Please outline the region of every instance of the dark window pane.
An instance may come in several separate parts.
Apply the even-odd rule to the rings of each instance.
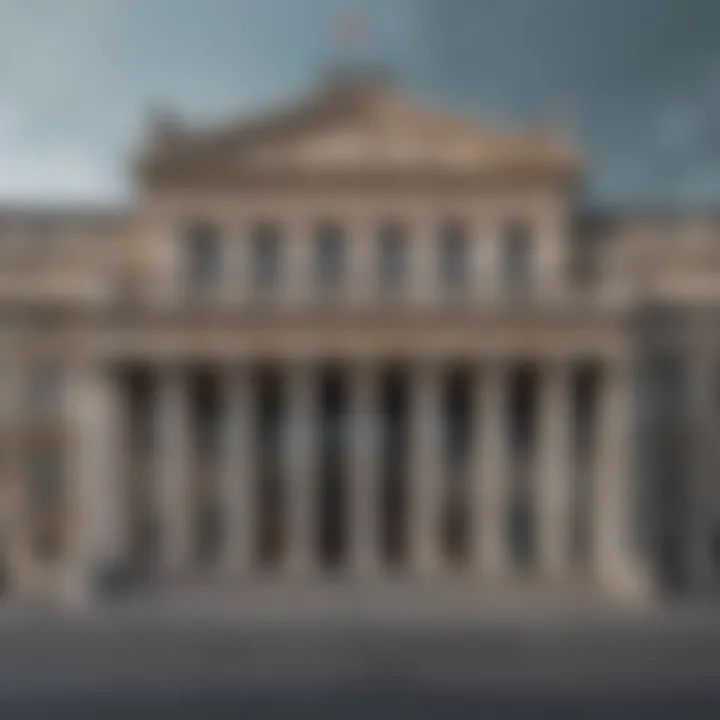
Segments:
[[[60,367],[49,364],[36,368],[32,375],[30,404],[32,412],[39,415],[48,415],[55,414],[61,411],[64,397],[64,382],[65,376]]]
[[[220,279],[222,268],[221,239],[218,230],[210,223],[198,223],[191,226],[188,232],[189,250],[189,277],[191,285],[196,288],[204,289],[216,286]]]
[[[322,289],[337,289],[344,281],[346,267],[345,244],[342,229],[336,224],[327,223],[319,226],[316,235],[316,269],[318,283]]]
[[[450,288],[457,288],[465,286],[469,276],[468,239],[465,227],[459,222],[452,221],[442,224],[440,231],[440,271],[441,281],[444,286]]]
[[[407,235],[405,227],[398,223],[386,223],[379,229],[379,250],[378,254],[379,262],[379,284],[382,289],[395,289],[405,283],[407,268]]]
[[[62,498],[63,480],[63,471],[61,454],[50,449],[37,450],[33,455],[31,463],[31,493],[33,506],[37,509],[57,508]]]
[[[504,262],[504,274],[506,285],[512,292],[521,292],[527,290],[531,283],[532,241],[530,230],[525,224],[517,223],[511,223],[505,229],[503,238]]]
[[[280,227],[272,223],[261,223],[254,228],[252,234],[254,280],[256,288],[262,291],[273,289],[279,284],[281,272],[282,251]]]

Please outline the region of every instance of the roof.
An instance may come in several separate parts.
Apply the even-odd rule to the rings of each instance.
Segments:
[[[385,80],[344,77],[324,84],[314,95],[288,107],[216,128],[190,128],[176,120],[155,126],[150,145],[143,149],[138,165],[141,179],[151,183],[230,181],[235,183],[300,178],[305,182],[322,178],[367,179],[378,180],[389,177],[406,179],[431,178],[482,180],[524,176],[574,178],[581,168],[581,157],[567,137],[544,128],[524,130],[502,129],[449,114],[407,99],[395,86]]]

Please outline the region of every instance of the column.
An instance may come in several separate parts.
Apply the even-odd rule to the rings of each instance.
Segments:
[[[221,480],[221,490],[224,536],[223,561],[226,570],[231,573],[245,573],[251,570],[255,538],[256,496],[257,482],[253,435],[256,406],[250,370],[246,365],[225,370],[222,380],[223,391],[224,417]]]
[[[377,239],[374,235],[374,228],[369,219],[361,216],[355,218],[347,239],[348,243],[349,273],[350,277],[349,288],[349,298],[352,304],[357,307],[364,307],[373,302],[377,297],[378,284],[377,279]]]
[[[438,247],[436,235],[436,230],[433,217],[420,215],[414,223],[409,226],[413,236],[413,242],[408,244],[409,260],[409,271],[408,276],[412,284],[412,298],[414,303],[425,306],[433,305],[439,299],[438,266]]]
[[[220,238],[222,250],[223,264],[220,281],[221,285],[219,293],[222,303],[227,307],[237,306],[241,302],[247,298],[245,279],[245,258],[244,253],[246,245],[245,239],[234,225],[228,223],[223,229]]]
[[[409,514],[409,545],[411,561],[415,571],[422,575],[432,574],[437,571],[440,562],[441,474],[442,457],[441,448],[441,399],[442,377],[436,363],[426,362],[414,368],[411,385],[410,411],[411,433],[410,441]]]
[[[537,284],[538,292],[544,302],[556,302],[563,299],[564,285],[568,276],[567,270],[567,252],[568,244],[567,239],[571,232],[567,226],[567,221],[564,214],[551,211],[539,216],[536,231],[538,236],[538,240],[533,251],[536,258]]]
[[[380,471],[379,462],[380,421],[378,380],[375,368],[369,364],[363,364],[353,369],[351,379],[351,426],[349,472],[351,533],[350,537],[353,571],[361,577],[377,573],[380,541],[379,510]]]
[[[315,242],[312,223],[306,218],[301,216],[293,219],[286,227],[288,238],[281,252],[284,256],[281,260],[281,279],[282,301],[288,305],[290,309],[297,309],[314,301],[316,288],[315,279]]]
[[[154,218],[146,229],[148,236],[143,251],[151,254],[154,276],[149,291],[153,299],[162,307],[172,307],[185,297],[184,259],[183,255],[185,246],[174,225]]]
[[[123,445],[122,404],[118,379],[110,371],[94,365],[83,363],[72,371],[70,387],[71,439],[70,447],[71,469],[69,475],[73,534],[67,589],[75,599],[87,598],[89,592],[100,589],[110,576],[121,568],[125,559],[127,510],[122,486],[124,449]]]
[[[283,479],[286,489],[286,516],[288,524],[286,558],[288,571],[294,575],[306,575],[312,570],[315,533],[315,523],[314,512],[316,504],[317,468],[317,432],[318,420],[316,411],[317,391],[317,379],[315,370],[303,361],[291,365],[288,369],[284,435],[285,448],[283,454],[284,467]]]
[[[540,391],[539,459],[537,475],[538,525],[539,558],[542,572],[553,577],[561,576],[567,571],[570,558],[571,518],[571,458],[572,448],[571,425],[572,381],[571,368],[562,362],[553,362],[542,371]]]
[[[482,252],[485,266],[481,291],[486,301],[492,304],[498,304],[507,299],[507,283],[504,253],[504,244],[503,221],[499,218],[488,217],[487,224],[484,234]]]
[[[475,564],[483,575],[491,578],[505,574],[508,565],[506,531],[509,472],[508,453],[508,370],[504,362],[493,361],[484,364],[476,379],[474,404],[473,483],[472,551]]]
[[[189,485],[191,456],[187,381],[180,367],[162,369],[158,378],[157,408],[158,468],[157,474],[158,498],[160,570],[169,573],[178,573],[185,569],[190,559],[190,489]]]
[[[638,560],[634,524],[638,519],[634,511],[637,498],[631,453],[635,441],[633,415],[634,408],[632,366],[628,360],[621,359],[610,362],[604,369],[600,396],[595,483],[595,560],[598,577],[607,588],[619,594],[636,595],[642,591],[644,580]]]
[[[470,297],[477,303],[487,302],[491,295],[491,290],[489,282],[492,276],[490,269],[491,259],[489,251],[489,245],[488,230],[486,218],[479,216],[474,216],[469,227],[469,236],[470,242],[469,247],[470,277]]]

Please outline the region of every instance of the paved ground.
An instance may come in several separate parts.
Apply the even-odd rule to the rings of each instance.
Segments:
[[[578,608],[564,619],[538,610],[534,618],[495,609],[457,618],[455,623],[434,622],[428,612],[436,606],[415,602],[404,623],[395,622],[400,605],[392,604],[394,615],[350,621],[329,594],[319,609],[335,621],[323,624],[300,600],[294,621],[273,625],[271,607],[251,618],[248,605],[238,614],[199,611],[206,598],[189,598],[161,613],[162,604],[135,603],[73,617],[43,616],[6,612],[0,630],[0,718],[190,718],[436,718],[670,718],[720,718],[720,610],[639,613],[616,609]],[[469,612],[463,595],[455,597],[455,612]],[[404,598],[398,593],[385,599],[398,603]]]

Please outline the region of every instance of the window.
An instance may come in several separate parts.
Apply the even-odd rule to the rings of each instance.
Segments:
[[[507,226],[503,235],[504,275],[506,286],[511,292],[523,292],[527,290],[531,282],[531,254],[532,250],[530,229],[524,224],[514,222]]]
[[[43,447],[34,449],[30,464],[30,495],[32,508],[41,513],[60,511],[63,499],[64,481],[63,454],[55,447]]]
[[[378,268],[379,285],[382,290],[396,290],[405,283],[407,270],[407,235],[405,227],[398,223],[386,223],[379,229]]]
[[[253,271],[255,287],[259,291],[263,293],[276,288],[280,280],[282,257],[281,234],[280,229],[276,224],[263,222],[257,225],[252,232]]]
[[[194,289],[205,290],[216,287],[220,281],[222,270],[222,258],[220,234],[212,224],[206,223],[196,223],[190,227],[188,232],[189,250],[189,260],[188,267],[190,284]]]
[[[63,553],[64,529],[64,516],[65,470],[63,464],[63,453],[56,447],[36,447],[31,455],[29,471],[29,498],[32,519],[31,530],[31,541],[34,558],[39,561],[50,563],[58,561]]]
[[[53,221],[51,217],[41,215],[30,220],[27,227],[27,230],[37,250],[47,250],[60,233],[61,228],[58,223]]]
[[[61,368],[55,365],[49,364],[36,368],[32,374],[30,392],[30,406],[33,413],[42,416],[52,415],[61,412],[64,396],[64,375]]]
[[[317,228],[316,237],[316,274],[318,284],[322,290],[336,290],[341,286],[345,276],[346,268],[345,245],[342,229],[338,225],[331,223],[324,223]]]
[[[468,240],[465,227],[461,223],[454,221],[447,221],[440,227],[440,277],[442,285],[446,288],[452,290],[462,289],[466,286],[469,275]]]

